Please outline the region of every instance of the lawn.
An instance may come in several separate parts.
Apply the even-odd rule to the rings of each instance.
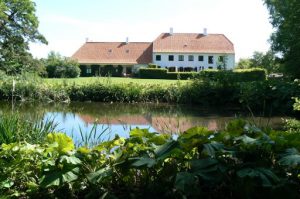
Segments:
[[[166,85],[175,84],[179,82],[182,83],[186,83],[190,80],[175,80],[155,79],[144,79],[132,78],[112,77],[81,77],[79,78],[70,78],[54,79],[56,78],[50,79],[44,79],[45,82],[51,84],[74,84],[78,85],[94,83],[111,84],[126,84],[130,83],[145,84],[153,84]]]

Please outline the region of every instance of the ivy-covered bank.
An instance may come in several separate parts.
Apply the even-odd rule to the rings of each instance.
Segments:
[[[83,147],[75,148],[72,139],[61,133],[50,133],[42,143],[36,144],[25,142],[2,144],[0,148],[0,196],[16,198],[203,198],[283,198],[287,196],[291,198],[299,198],[300,183],[299,179],[300,157],[300,123],[297,128],[291,128],[284,132],[269,130],[262,130],[242,120],[231,121],[224,131],[216,132],[200,127],[192,128],[175,138],[170,135],[150,133],[144,129],[135,129],[130,132],[130,137],[126,139],[117,137],[110,141],[104,142],[92,148]]]

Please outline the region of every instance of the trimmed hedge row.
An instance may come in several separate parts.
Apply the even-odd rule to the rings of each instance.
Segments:
[[[252,69],[240,69],[231,71],[217,70],[205,70],[200,72],[199,74],[199,78],[205,80],[216,81],[221,82],[225,82],[229,81],[234,82],[245,82],[258,81],[262,81],[266,80],[266,71],[263,69],[256,68]]]
[[[168,70],[163,68],[141,68],[139,71],[139,77],[143,79],[180,79],[184,80],[189,79],[191,79],[197,75],[199,73],[193,72],[168,72]]]
[[[241,69],[232,71],[216,70],[205,70],[198,73],[196,72],[168,72],[168,70],[163,68],[141,68],[139,71],[139,76],[140,78],[149,79],[181,79],[185,80],[186,79],[199,78],[203,80],[206,80],[222,82],[240,82],[261,81],[266,80],[266,71],[263,69],[253,68],[255,69]]]

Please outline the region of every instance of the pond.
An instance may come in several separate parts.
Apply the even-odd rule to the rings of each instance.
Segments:
[[[195,126],[204,126],[211,130],[224,129],[227,123],[234,118],[245,118],[251,122],[259,126],[278,128],[281,126],[283,117],[272,117],[268,118],[262,117],[251,117],[236,110],[209,110],[195,106],[189,105],[152,104],[128,104],[114,103],[110,104],[106,103],[86,102],[73,102],[69,104],[13,104],[6,102],[0,102],[0,110],[3,114],[10,112],[17,112],[29,118],[37,120],[53,120],[57,125],[56,130],[64,132],[73,137],[78,144],[85,136],[92,135],[92,138],[98,141],[103,140],[113,139],[116,134],[123,137],[128,137],[131,129],[136,128],[145,128],[152,132],[175,134],[186,131],[188,129]]]

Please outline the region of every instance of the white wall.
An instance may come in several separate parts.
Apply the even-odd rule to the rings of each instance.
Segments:
[[[153,63],[158,65],[162,67],[175,67],[173,66],[180,67],[198,67],[198,68],[203,66],[205,70],[206,69],[210,68],[208,67],[213,67],[213,69],[217,69],[217,64],[219,55],[220,56],[225,56],[226,64],[226,68],[229,69],[233,69],[235,64],[235,55],[233,54],[201,54],[189,53],[191,54],[183,53],[153,53]],[[213,55],[214,59],[214,60],[213,64],[209,64],[208,61],[208,57]],[[188,61],[188,57],[189,55],[193,55],[194,57],[194,61]],[[179,61],[178,59],[179,55],[184,55],[184,61]],[[156,61],[156,55],[161,55],[161,61]],[[174,55],[174,61],[169,61],[169,55]],[[199,55],[204,57],[203,61],[198,61],[198,57]]]

